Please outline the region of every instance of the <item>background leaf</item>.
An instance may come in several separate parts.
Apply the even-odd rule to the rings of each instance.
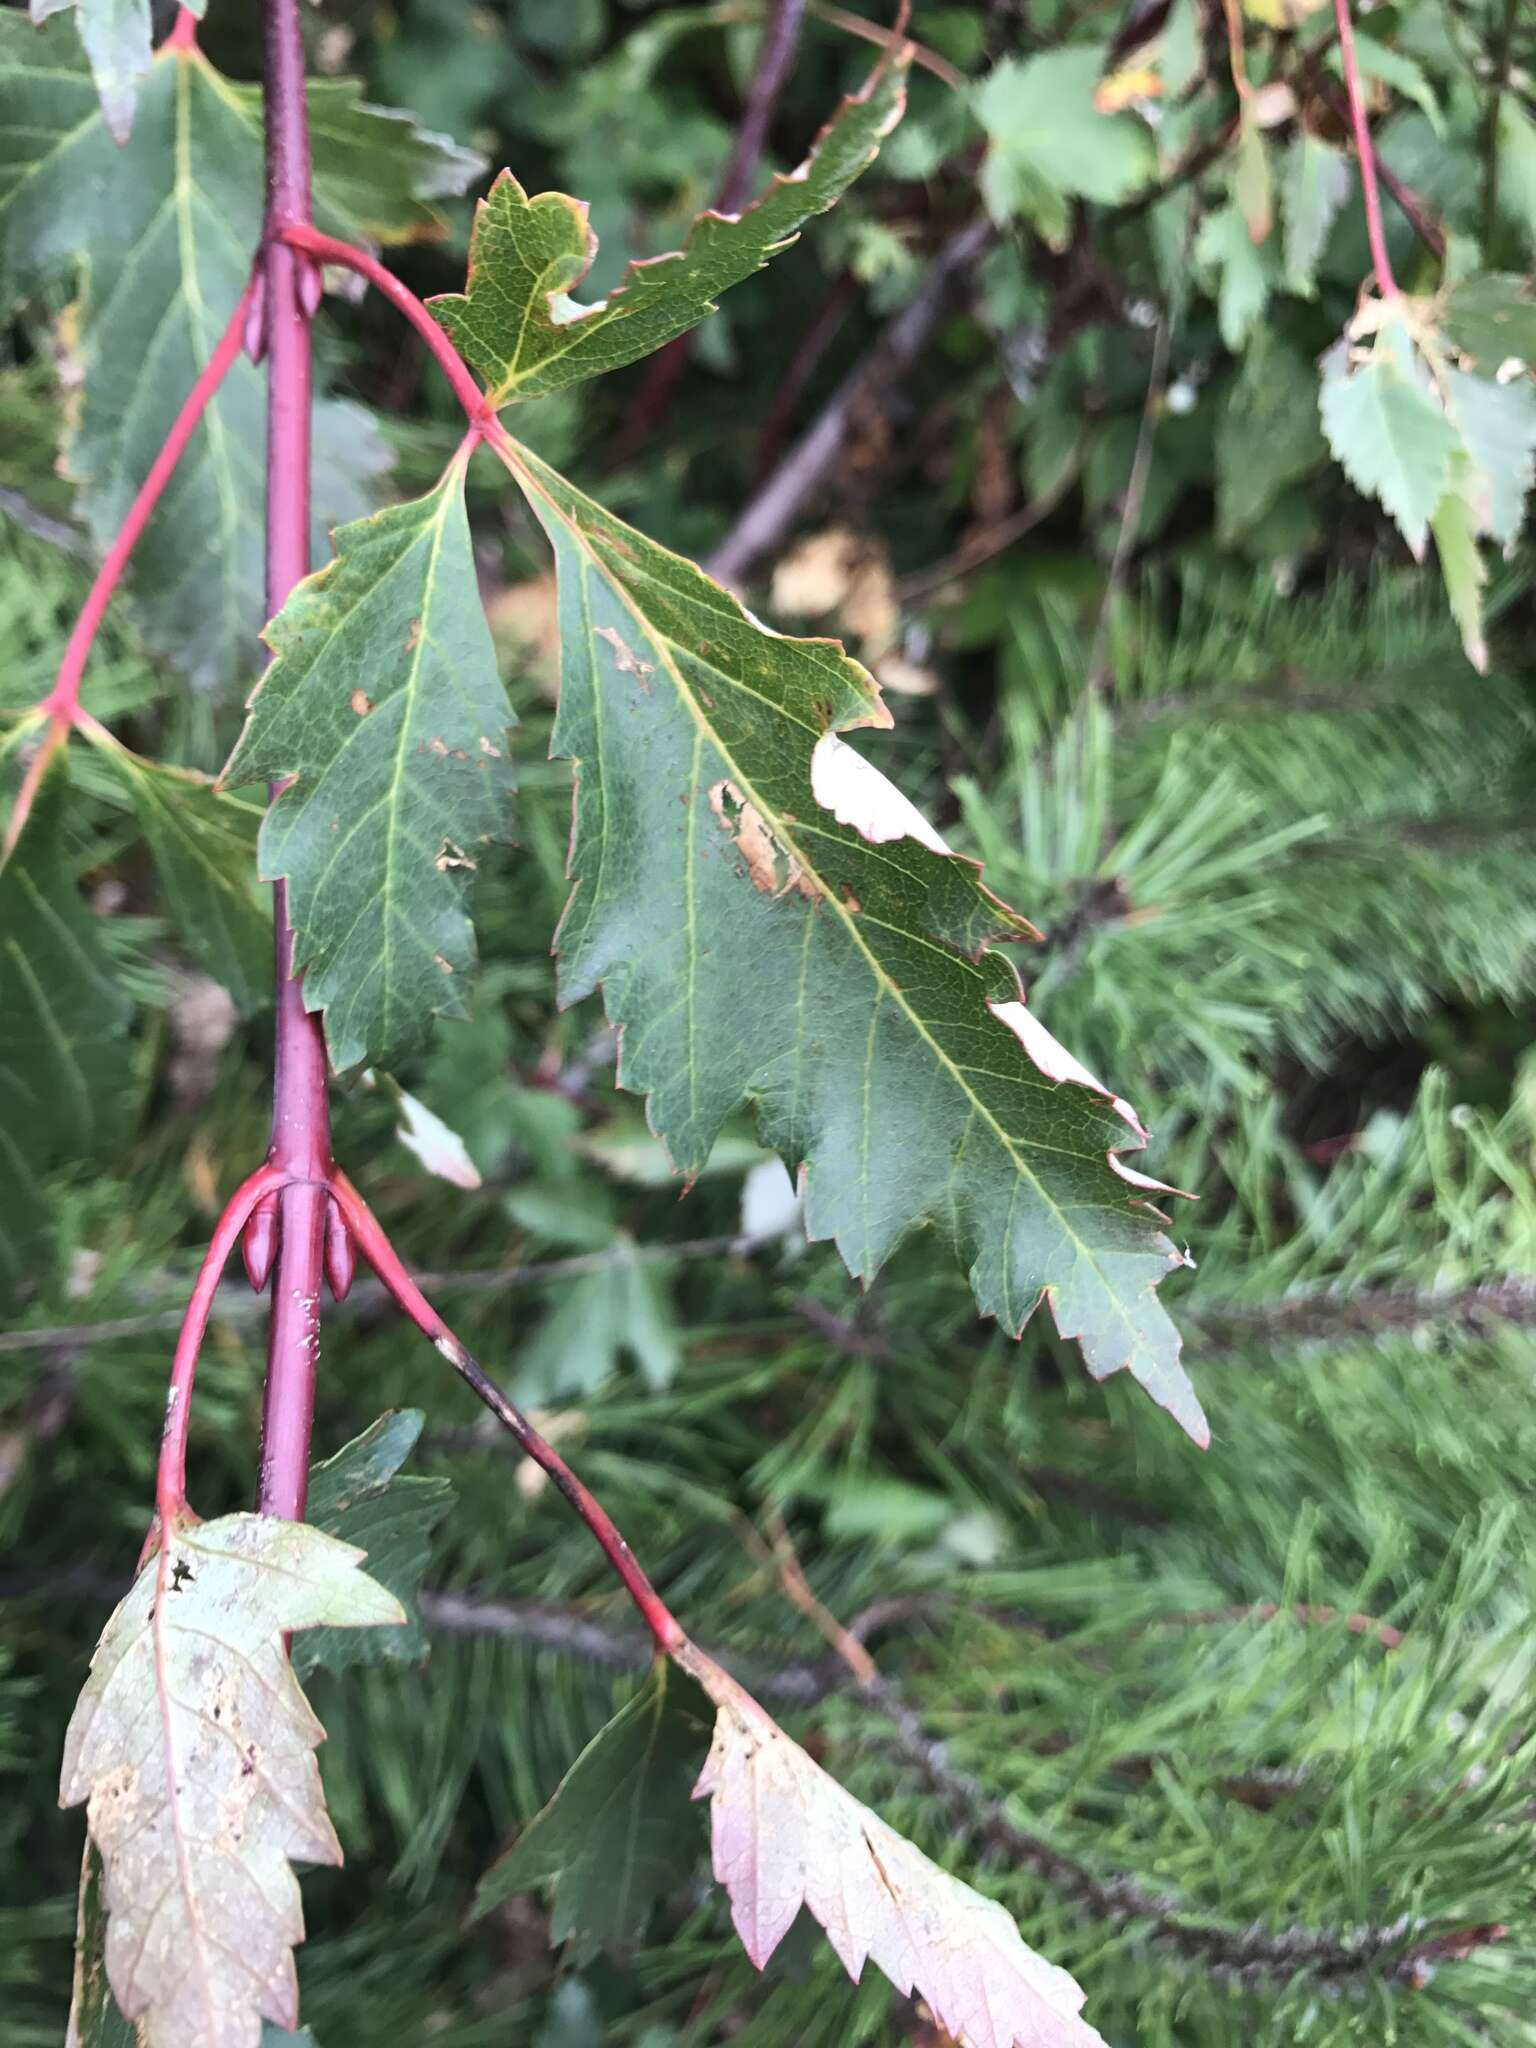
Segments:
[[[522,1891],[553,1884],[555,1897],[548,1935],[555,1945],[571,1941],[577,1959],[603,1948],[626,1950],[641,1937],[657,1905],[689,1876],[704,1846],[687,1800],[709,1737],[710,1705],[691,1677],[659,1661],[634,1696],[583,1750],[548,1803],[481,1879],[474,1898],[477,1918]]]
[[[370,1578],[396,1599],[405,1619],[378,1626],[311,1626],[295,1639],[291,1653],[294,1670],[302,1680],[317,1668],[344,1669],[353,1664],[386,1660],[422,1663],[429,1652],[415,1602],[431,1553],[429,1537],[454,1503],[454,1485],[443,1477],[400,1476],[400,1469],[420,1438],[426,1417],[420,1409],[402,1409],[385,1414],[341,1450],[311,1468],[306,1520],[327,1535],[358,1548],[367,1558]]]
[[[48,1205],[41,1192],[41,1176],[60,1160],[89,1161],[101,1156],[117,1138],[125,1105],[124,1069],[131,1008],[102,943],[99,926],[80,899],[71,868],[66,831],[67,779],[57,756],[45,773],[14,850],[0,869],[0,1294],[11,1299],[30,1274],[34,1249],[48,1225]]]
[[[263,176],[259,94],[226,81],[197,50],[160,50],[141,89],[133,133],[120,148],[99,113],[86,60],[61,22],[38,32],[8,10],[0,18],[0,299],[8,304],[56,280],[79,282],[82,296],[71,326],[86,398],[67,455],[96,544],[105,548],[244,288],[260,233]],[[149,644],[209,688],[252,671],[262,610],[260,473],[266,432],[263,371],[242,357],[221,387],[136,552],[133,582]],[[317,218],[334,229],[388,239],[420,234],[439,218],[415,193],[460,186],[479,161],[414,132],[403,119],[356,107],[350,87],[334,81],[319,89],[315,160]],[[367,510],[369,486],[388,463],[387,451],[368,412],[351,401],[322,398],[315,413],[314,550],[323,559],[330,527]]]

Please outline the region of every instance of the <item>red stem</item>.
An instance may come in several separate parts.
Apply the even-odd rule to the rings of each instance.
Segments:
[[[1349,0],[1333,0],[1343,68],[1360,168],[1368,237],[1377,284],[1383,300],[1392,301],[1399,295],[1386,247],[1373,144],[1366,113],[1362,83],[1357,62]]]
[[[530,1457],[542,1467],[591,1532],[649,1628],[661,1654],[671,1654],[687,1641],[685,1632],[660,1597],[609,1516],[564,1461],[500,1389],[443,1322],[412,1279],[361,1196],[338,1169],[332,1183],[335,1198],[357,1246],[406,1315],[419,1327]]]
[[[78,706],[82,673],[108,604],[126,568],[134,548],[203,415],[239,353],[256,282],[253,275],[211,357],[199,375],[137,493],[122,526],[103,561],[67,643],[52,690],[39,708],[60,723],[73,723]]]
[[[276,1053],[270,1163],[283,1178],[276,1216],[277,1246],[264,1399],[258,1504],[261,1511],[298,1519],[305,1506],[314,1405],[326,1195],[330,1156],[326,1057],[321,1022],[304,1008],[300,981],[293,974],[293,943],[285,882],[274,884]],[[265,110],[267,179],[263,315],[268,364],[266,590],[268,614],[275,615],[310,566],[311,394],[311,315],[314,277],[307,258],[283,239],[289,230],[309,224],[311,208],[310,163],[302,38],[297,0],[265,0]]]
[[[178,1338],[169,1382],[157,1475],[156,1504],[159,1527],[164,1528],[185,1508],[186,1456],[191,1397],[200,1347],[222,1272],[248,1218],[264,1194],[281,1180],[280,1172],[268,1162],[247,1178],[230,1200],[219,1219],[200,1268]]]
[[[385,266],[365,250],[317,231],[308,221],[281,227],[283,241],[321,262],[351,269],[371,282],[420,335],[439,364],[472,423],[485,428],[495,416],[485,394],[444,330],[436,323],[424,303],[403,284]]]

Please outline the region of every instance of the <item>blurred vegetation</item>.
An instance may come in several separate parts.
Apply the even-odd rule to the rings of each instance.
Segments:
[[[742,1122],[682,1200],[635,1100],[612,1087],[613,1047],[598,1006],[555,1006],[548,943],[566,894],[569,774],[543,758],[554,693],[550,582],[541,541],[488,466],[470,471],[482,584],[522,723],[518,848],[483,864],[476,906],[483,963],[474,1013],[397,1080],[461,1135],[480,1177],[473,1191],[431,1177],[399,1140],[387,1090],[337,1092],[337,1152],[478,1353],[539,1411],[695,1632],[859,1795],[1018,1915],[1026,1940],[1077,1975],[1113,2048],[1536,2044],[1536,1912],[1532,1912],[1533,1470],[1536,1469],[1536,749],[1527,553],[1497,564],[1490,589],[1490,674],[1473,674],[1432,567],[1327,465],[1310,360],[1343,330],[1367,262],[1356,192],[1325,223],[1309,290],[1235,337],[1201,230],[1228,205],[1228,157],[1150,205],[1072,189],[1060,234],[1025,210],[1001,222],[990,249],[954,279],[926,345],[857,392],[836,469],[746,577],[774,623],[845,635],[888,686],[896,726],[864,747],[1045,935],[1022,964],[1032,1003],[1153,1130],[1150,1169],[1200,1198],[1174,1216],[1195,1265],[1165,1290],[1215,1432],[1204,1455],[1120,1384],[1095,1385],[1039,1318],[1017,1345],[975,1320],[965,1276],[920,1238],[861,1297],[825,1245],[804,1245],[790,1187]],[[393,1405],[430,1417],[412,1469],[451,1478],[457,1502],[433,1541],[430,1662],[317,1675],[323,1773],[348,1864],[305,1879],[304,2018],[321,2048],[425,2041],[542,2048],[933,2043],[932,2026],[874,1973],[855,1988],[802,1927],[759,1979],[708,1882],[702,1818],[697,1882],[657,1907],[641,1952],[580,1966],[550,1951],[545,1901],[528,1896],[467,1925],[473,1886],[625,1695],[641,1664],[621,1598],[569,1513],[483,1429],[461,1386],[362,1286],[326,1326],[316,1435],[324,1456]],[[57,1242],[0,1356],[0,2045],[60,2039],[67,2004],[81,1819],[53,1808],[63,1723],[107,1607],[144,1535],[171,1337],[208,1223],[266,1143],[266,1014],[243,1018],[180,956],[142,856],[104,793],[90,790],[77,870],[142,1009],[125,1074],[132,1139],[107,1168],[67,1169],[49,1183]],[[1084,5],[916,7],[911,27],[961,79],[914,71],[909,117],[840,210],[738,292],[696,338],[658,412],[647,364],[526,415],[529,439],[673,547],[706,556],[981,210],[987,138],[970,84],[1059,47],[1092,48],[1099,69],[1168,62],[1168,39],[1188,35],[1188,101],[1218,130],[1234,105],[1220,10],[1176,7],[1162,49]],[[750,0],[672,8],[567,0],[325,3],[306,11],[314,68],[554,187],[585,197],[601,242],[590,293],[673,245],[713,197],[750,90],[763,11]],[[1479,0],[1373,9],[1384,156],[1484,263],[1530,267],[1536,179],[1488,206],[1481,103],[1455,66],[1501,78],[1529,112],[1533,27]],[[20,307],[0,370],[0,626],[6,703],[44,692],[89,577],[85,539],[55,470],[59,302]],[[375,297],[332,307],[336,372],[386,433],[391,490],[424,488],[462,422],[415,340]],[[112,729],[158,756],[212,768],[237,728],[245,679],[194,697],[140,646],[130,616],[108,625],[86,683]],[[264,1343],[257,1304],[231,1281],[215,1315],[193,1425],[193,1497],[204,1515],[249,1502]],[[839,94],[868,68],[836,8],[811,5],[766,152],[795,163]],[[803,1601],[855,1626],[926,1738],[861,1698]],[[443,200],[448,232],[391,253],[420,293],[462,283],[470,200]],[[1247,11],[1254,77],[1289,78],[1307,8]],[[258,71],[254,14],[214,0],[202,40],[236,77]],[[1401,213],[1389,221],[1395,259],[1428,262]]]

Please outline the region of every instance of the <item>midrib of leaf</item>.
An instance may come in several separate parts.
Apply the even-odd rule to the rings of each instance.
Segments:
[[[503,434],[493,444],[526,493],[539,496],[569,533],[592,574],[601,575],[665,663],[667,673],[700,734],[732,768],[732,779],[816,887],[821,899],[835,914],[866,963],[876,986],[876,1013],[882,997],[888,996],[969,1104],[972,1118],[979,1114],[1013,1164],[1019,1178],[1029,1182],[1081,1257],[1098,1276],[1106,1298],[1131,1337],[1134,1353],[1145,1348],[1133,1322],[1121,1305],[1119,1294],[1089,1246],[1071,1224],[1066,1211],[1051,1196],[996,1116],[970,1085],[964,1073],[933,1036],[867,944],[838,892],[828,887],[779,813],[766,803],[724,742],[718,737],[675,660],[675,643],[648,620],[620,578],[609,576],[583,530],[569,518],[523,461],[521,445]],[[1005,1306],[1011,1302],[1012,1261],[1008,1254],[1018,1190],[1017,1183],[1011,1192],[1002,1263]],[[690,862],[687,933],[691,983],[698,947],[693,911]],[[861,1175],[861,1197],[867,1209],[868,1188],[867,1153],[870,1130],[866,1062],[866,1090],[862,1126],[867,1168]],[[916,937],[948,961],[961,961],[964,956],[937,946],[921,934],[899,932],[904,940]],[[723,687],[760,697],[750,686],[718,670]],[[689,820],[697,818],[697,750],[694,759],[695,788],[690,791]],[[1076,1157],[1068,1148],[1040,1142],[1035,1149]],[[816,740],[822,735],[802,720],[794,720]],[[805,1017],[801,1000],[798,1035],[803,1043]],[[867,841],[870,852],[880,855],[879,845]],[[690,1018],[690,1085],[693,1079]]]

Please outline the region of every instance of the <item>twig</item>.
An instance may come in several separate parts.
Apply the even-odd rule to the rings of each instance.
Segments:
[[[833,27],[890,51],[903,47],[910,50],[913,64],[930,72],[951,90],[963,90],[969,82],[964,75],[930,48],[911,39],[905,31],[886,27],[825,0],[810,0],[810,12]]]
[[[913,603],[974,572],[1041,524],[1059,506],[1077,480],[1078,466],[1070,463],[1050,490],[998,521],[970,535],[951,554],[924,569],[914,571],[897,581],[897,596],[904,603]]]
[[[259,1224],[257,1267],[275,1256],[264,1389],[258,1503],[261,1512],[301,1519],[306,1501],[319,1343],[319,1303],[330,1205],[325,1184],[331,1164],[327,1059],[320,1017],[307,1011],[297,976],[286,880],[273,887],[276,1039],[270,1160],[280,1176],[275,1208]],[[261,297],[252,340],[267,357],[266,594],[268,616],[274,618],[309,570],[311,539],[312,316],[320,280],[309,258],[283,238],[311,222],[310,159],[304,49],[298,0],[264,0],[264,123],[267,179]]]
[[[1354,1295],[1318,1294],[1286,1295],[1267,1303],[1222,1305],[1191,1303],[1192,1316],[1208,1339],[1230,1346],[1261,1340],[1295,1343],[1332,1340],[1349,1335],[1370,1336],[1443,1326],[1460,1327],[1476,1332],[1500,1321],[1524,1328],[1536,1326],[1536,1282],[1509,1278],[1453,1290],[1366,1289]]]
[[[793,447],[773,475],[751,497],[728,534],[704,564],[707,574],[728,585],[741,582],[758,561],[781,544],[804,506],[826,480],[838,459],[852,419],[869,402],[876,402],[910,370],[938,328],[956,281],[974,267],[995,239],[995,228],[983,219],[951,236],[907,306],[892,320],[866,359],[847,376],[820,416]]]
[[[800,397],[857,300],[860,287],[850,271],[841,274],[795,347],[763,418],[755,456],[754,487],[771,473],[777,462]]]

